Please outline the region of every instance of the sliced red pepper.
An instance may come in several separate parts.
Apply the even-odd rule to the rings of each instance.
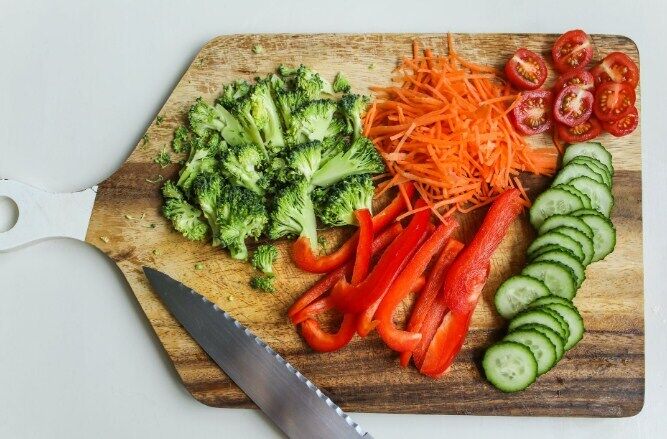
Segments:
[[[351,281],[353,285],[360,283],[367,276],[370,266],[374,229],[371,213],[368,209],[355,210],[355,216],[359,224],[359,236],[356,254]]]
[[[326,293],[341,279],[348,273],[352,272],[353,264],[354,263],[350,262],[345,265],[340,267],[324,276],[314,285],[299,297],[292,306],[288,309],[288,316],[292,318],[303,309]],[[372,247],[372,254],[374,255],[385,248],[400,235],[403,229],[400,223],[394,223],[391,227],[387,229],[374,239]]]
[[[409,293],[411,285],[421,276],[434,256],[444,247],[446,241],[459,224],[454,219],[448,218],[445,223],[441,224],[435,231],[419,248],[384,296],[375,314],[375,319],[379,322],[376,328],[383,341],[392,349],[398,351],[413,351],[422,336],[419,332],[404,331],[397,328],[393,321],[393,316],[398,305]]]
[[[426,209],[414,214],[409,226],[402,234],[400,238],[394,241],[383,254],[374,268],[365,280],[358,285],[354,286],[342,279],[334,286],[331,295],[337,308],[343,312],[360,313],[370,306],[377,300],[384,295],[414,252],[419,241],[428,231],[429,221],[431,214],[430,210]],[[418,208],[424,202],[420,200],[417,204]]]
[[[319,256],[312,251],[308,238],[302,237],[296,240],[292,246],[292,259],[296,266],[305,271],[313,273],[327,273],[342,266],[354,256],[360,231],[356,231],[344,244],[331,254]],[[406,207],[405,198],[400,192],[390,204],[373,217],[373,228],[376,233],[382,230],[395,220],[399,215],[405,211]],[[403,189],[409,199],[414,193],[415,189],[412,184],[404,184]]]
[[[335,333],[329,333],[321,329],[317,321],[308,318],[302,325],[302,335],[310,347],[314,350],[320,352],[330,352],[340,349],[348,344],[353,337],[356,330],[356,316],[353,314],[345,314],[339,330]]]
[[[476,234],[455,260],[445,276],[443,287],[445,304],[452,312],[465,315],[475,308],[481,290],[477,291],[477,287],[480,279],[485,279],[487,266],[491,257],[505,235],[510,225],[523,209],[523,203],[520,190],[510,189],[501,194],[492,204]]]
[[[411,332],[421,331],[422,326],[431,308],[436,297],[441,290],[445,273],[458,254],[463,249],[464,244],[455,239],[449,239],[428,276],[427,281],[421,293],[418,297],[411,313],[407,327],[407,330]],[[400,364],[406,368],[412,356],[412,351],[403,351],[400,356]],[[424,352],[431,340],[426,340],[422,332],[422,338],[418,346]]]
[[[444,316],[447,312],[447,308],[443,301],[435,299],[429,312],[426,316],[419,331],[422,335],[420,342],[414,350],[413,353],[413,360],[418,369],[421,369],[424,359],[430,344],[438,328],[442,321]]]

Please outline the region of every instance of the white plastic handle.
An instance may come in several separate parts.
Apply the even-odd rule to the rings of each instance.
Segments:
[[[97,187],[90,188],[76,193],[50,193],[13,180],[0,180],[0,197],[5,196],[13,200],[18,208],[18,220],[12,228],[5,232],[0,232],[0,252],[8,251],[32,243],[49,238],[66,237],[83,240],[86,234],[96,194]]]

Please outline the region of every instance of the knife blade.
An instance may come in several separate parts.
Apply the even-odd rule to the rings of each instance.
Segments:
[[[146,276],[155,291],[172,314],[211,358],[289,438],[331,438],[372,439],[371,435],[367,433],[309,380],[258,337],[223,310],[200,294],[165,274],[149,267],[143,267]]]

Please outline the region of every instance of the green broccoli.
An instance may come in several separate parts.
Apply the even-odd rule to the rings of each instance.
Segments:
[[[223,246],[229,249],[231,257],[235,259],[246,260],[248,256],[248,251],[244,240],[249,237],[257,238],[261,235],[268,221],[268,217],[264,201],[261,197],[245,188],[227,185],[222,190],[216,211],[219,234],[219,238]]]
[[[223,174],[233,183],[248,189],[259,195],[263,195],[265,191],[266,181],[259,169],[264,166],[264,158],[258,147],[252,144],[248,144],[236,147],[230,147],[221,162],[221,169]]]
[[[204,239],[208,231],[208,227],[206,223],[201,220],[201,211],[191,205],[183,199],[168,198],[162,208],[163,215],[172,222],[175,229],[184,235],[187,239],[195,241],[200,241]]]
[[[267,77],[270,83],[272,89],[274,93],[281,91],[286,91],[287,89],[287,85],[283,79],[279,76],[275,74],[271,74]]]
[[[220,144],[215,147],[211,148],[211,142],[206,138],[198,137],[193,143],[188,160],[180,170],[179,177],[177,184],[184,192],[189,194],[191,188],[194,180],[200,173],[216,171],[218,162],[215,157],[218,151]]]
[[[322,94],[329,95],[333,95],[334,93],[332,85],[327,81],[322,78],[319,74],[302,65],[297,68],[291,68],[281,65],[278,70],[281,75],[294,82],[296,89],[304,91],[307,95],[309,100],[320,99]]]
[[[227,143],[234,145],[244,144],[248,141],[248,133],[246,133],[237,119],[221,105],[217,104],[212,106],[207,103],[201,98],[197,98],[194,105],[190,108],[188,116],[192,131],[199,136],[205,137],[211,129],[219,132]]]
[[[251,262],[254,267],[259,270],[266,274],[273,273],[273,262],[277,259],[278,255],[277,249],[274,245],[270,244],[264,244],[257,247],[251,258]]]
[[[292,114],[309,101],[307,95],[301,90],[293,90],[289,91],[285,90],[276,90],[276,102],[285,127],[291,126]]]
[[[349,81],[345,78],[341,72],[338,72],[336,76],[332,85],[333,91],[337,93],[346,93],[350,91],[351,87]]]
[[[187,128],[183,126],[178,126],[174,132],[174,137],[171,144],[173,151],[177,153],[186,152],[190,149],[190,133]]]
[[[221,94],[216,101],[216,103],[231,111],[237,101],[247,95],[251,88],[251,85],[247,81],[241,80],[236,81],[224,86]]]
[[[322,156],[322,161],[320,165],[321,166],[328,161],[333,157],[343,152],[346,148],[346,141],[343,137],[339,136],[333,136],[329,137],[325,137],[321,142],[322,148],[321,152]]]
[[[307,141],[322,140],[326,137],[334,136],[345,130],[345,123],[335,116],[337,108],[336,102],[329,100],[319,100],[313,101],[301,107],[292,114],[291,121],[288,133],[289,140],[293,143],[303,143]]]
[[[180,190],[172,180],[167,180],[162,187],[162,194],[165,199],[183,199],[184,197]]]
[[[196,199],[204,215],[208,222],[212,232],[212,245],[216,246],[220,245],[219,232],[217,223],[216,210],[221,193],[223,184],[222,178],[218,174],[209,172],[198,174],[193,183],[192,188]]]
[[[337,226],[358,224],[354,212],[359,209],[367,209],[371,210],[374,193],[374,187],[371,177],[367,175],[357,175],[349,177],[327,188],[319,188],[314,191],[313,198],[316,208],[316,212],[321,221],[330,226]]]
[[[270,220],[268,232],[268,236],[274,240],[286,236],[291,236],[298,235],[308,237],[312,248],[317,251],[317,240],[316,221],[313,204],[310,195],[310,185],[305,179],[301,179],[278,192],[273,200],[273,204],[270,215]]]
[[[322,159],[322,144],[318,141],[314,141],[298,145],[290,149],[285,156],[285,160],[287,168],[286,177],[282,181],[287,181],[302,177],[309,181],[314,173],[319,169]]]
[[[252,105],[252,116],[261,133],[267,147],[274,152],[281,150],[285,144],[280,117],[276,105],[272,96],[272,86],[270,77],[263,79],[258,79],[253,89],[249,94]]]
[[[270,293],[275,293],[275,288],[274,283],[275,277],[272,275],[267,275],[265,276],[253,276],[250,281],[250,286],[254,289]]]
[[[366,96],[351,94],[344,94],[339,102],[339,106],[348,126],[348,130],[353,134],[353,139],[359,138],[362,134],[363,127],[362,124],[362,115],[365,111],[369,103],[370,99]]]
[[[167,151],[165,146],[157,155],[156,155],[153,161],[157,164],[162,168],[164,168],[171,164],[171,157],[169,153]]]
[[[372,142],[367,138],[362,136],[354,141],[346,151],[342,151],[332,157],[325,163],[320,168],[313,176],[310,183],[315,186],[326,187],[331,185],[349,176],[369,173],[372,174],[384,172],[384,164],[381,157],[377,152]]]

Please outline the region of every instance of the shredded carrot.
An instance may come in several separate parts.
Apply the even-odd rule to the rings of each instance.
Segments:
[[[457,211],[465,213],[490,203],[506,189],[518,188],[528,206],[529,200],[519,178],[520,173],[527,172],[539,175],[552,175],[556,168],[558,155],[557,148],[549,146],[533,147],[513,127],[508,116],[520,97],[502,78],[496,68],[471,62],[461,57],[454,48],[452,36],[448,34],[448,55],[439,55],[427,48],[422,53],[418,41],[413,41],[411,58],[404,59],[395,72],[394,85],[371,88],[377,98],[364,118],[364,133],[370,137],[385,160],[391,177],[378,185],[376,196],[407,181],[412,181],[417,191],[437,217],[443,219]],[[404,217],[423,209],[410,206]],[[557,138],[553,143],[558,147]]]

